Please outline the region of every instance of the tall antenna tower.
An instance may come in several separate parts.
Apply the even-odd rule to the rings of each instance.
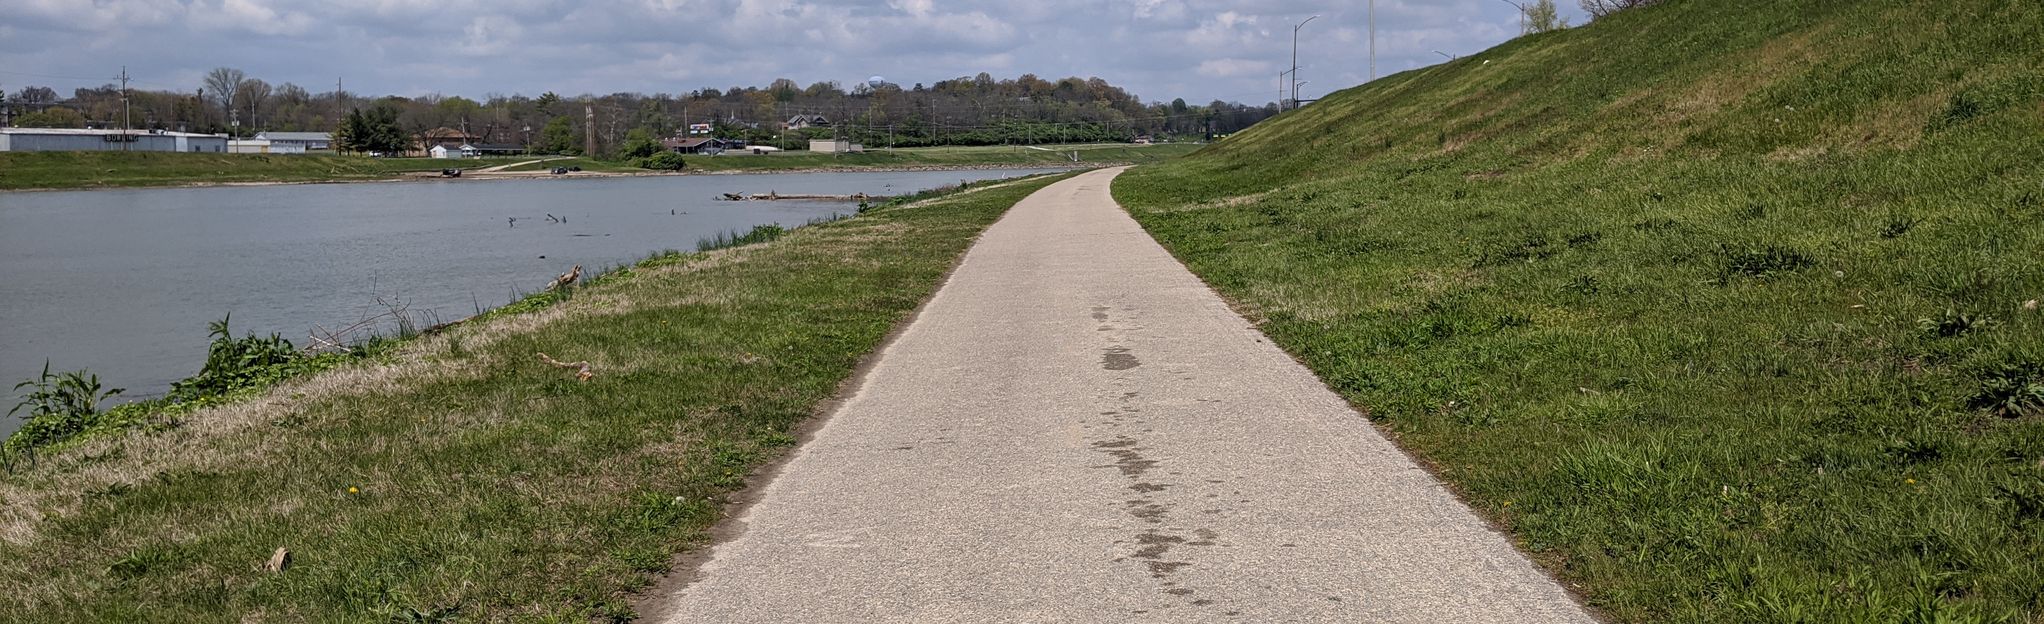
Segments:
[[[1376,50],[1376,39],[1375,0],[1369,0],[1368,7],[1369,35],[1369,64],[1370,80],[1374,81],[1377,77]]]

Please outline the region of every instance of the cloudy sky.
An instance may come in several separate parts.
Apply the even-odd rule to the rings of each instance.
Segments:
[[[1289,63],[1292,24],[1316,14],[1322,16],[1300,32],[1299,55],[1306,98],[1369,80],[1367,0],[33,0],[0,0],[0,87],[12,92],[32,83],[61,91],[106,83],[124,65],[142,88],[192,90],[210,67],[231,66],[275,84],[294,82],[314,92],[330,91],[339,77],[351,93],[482,96],[493,93],[679,93],[706,87],[762,85],[782,76],[804,84],[832,79],[849,87],[875,74],[904,85],[987,72],[1001,79],[1029,73],[1049,78],[1099,76],[1151,100],[1268,102],[1276,98],[1277,73]],[[1517,10],[1503,0],[1377,0],[1379,75],[1427,65],[1499,44],[1517,32]],[[1573,1],[1561,1],[1565,14],[1582,23]]]

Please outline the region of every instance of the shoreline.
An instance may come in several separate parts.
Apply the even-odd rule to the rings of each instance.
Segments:
[[[449,178],[425,172],[399,174],[391,177],[352,179],[249,181],[220,182],[202,181],[161,184],[1,189],[0,194],[120,190],[282,186],[291,185],[456,182],[543,179],[543,180],[609,178],[707,176],[731,176],[777,174],[848,173],[898,173],[944,171],[1031,170],[1039,169],[1072,171],[1132,164],[1121,162],[1089,162],[1080,163],[941,165],[907,165],[870,167],[854,166],[807,167],[784,169],[685,170],[681,171],[606,172],[586,171],[558,174],[542,171],[505,171],[484,173],[465,171],[461,178]]]

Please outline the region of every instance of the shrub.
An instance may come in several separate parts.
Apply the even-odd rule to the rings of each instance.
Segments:
[[[672,152],[663,152],[641,158],[637,162],[637,166],[644,169],[678,171],[684,168],[684,159],[680,154]]]

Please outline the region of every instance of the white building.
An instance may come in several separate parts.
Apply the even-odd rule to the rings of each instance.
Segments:
[[[228,152],[243,154],[305,154],[304,144],[292,143],[280,143],[259,137],[255,138],[234,140],[228,140]]]
[[[458,159],[464,157],[462,146],[435,145],[427,151],[430,157],[440,159]]]
[[[282,132],[272,131],[257,134],[255,138],[270,141],[273,147],[297,148],[296,152],[275,152],[271,153],[302,153],[309,150],[332,150],[332,140],[331,133],[325,132]]]
[[[860,153],[864,151],[863,145],[843,140],[811,140],[809,144],[809,151],[831,153]]]
[[[227,136],[165,131],[139,130],[124,131],[117,130],[51,128],[0,128],[0,152],[67,151],[137,151],[227,153]]]

